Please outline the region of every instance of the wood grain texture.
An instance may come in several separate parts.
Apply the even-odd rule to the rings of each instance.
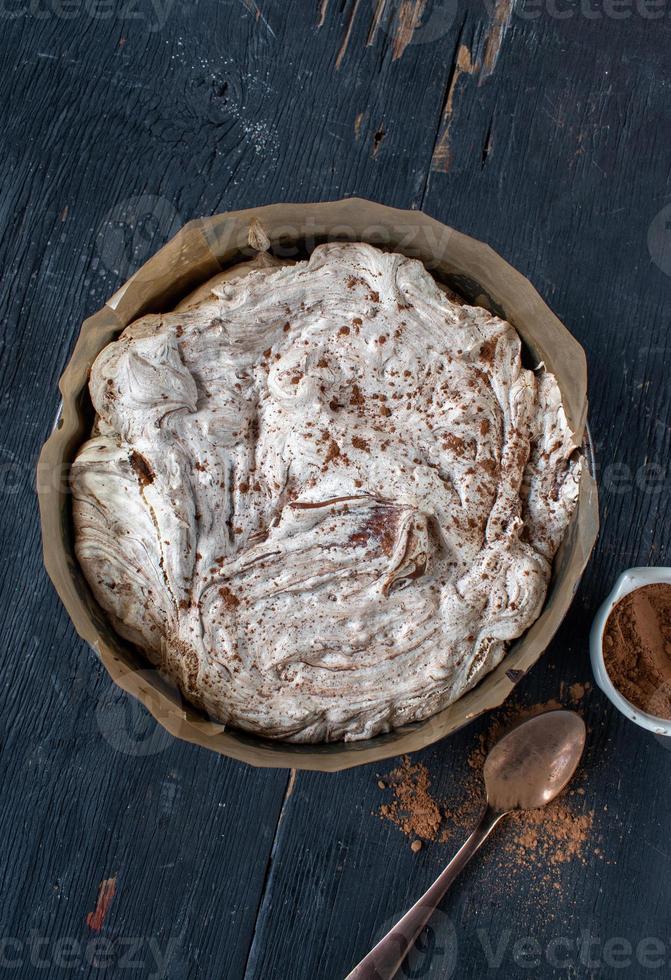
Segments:
[[[171,978],[342,978],[390,921],[429,884],[458,840],[412,852],[401,833],[375,815],[389,794],[377,786],[388,767],[331,775],[258,772],[168,739],[109,681],[91,653],[77,640],[42,571],[33,478],[37,454],[58,410],[56,384],[83,318],[95,310],[183,221],[202,214],[273,201],[327,199],[354,194],[425,211],[488,242],[529,277],[587,349],[591,373],[591,425],[598,453],[603,526],[600,543],[569,617],[547,655],[519,688],[526,704],[558,697],[571,683],[588,680],[587,634],[593,613],[617,573],[627,565],[670,562],[671,209],[670,152],[671,20],[631,17],[552,17],[548,3],[533,18],[519,5],[348,0],[289,6],[274,0],[152,4],[144,0],[104,17],[72,17],[1,14],[0,89],[3,131],[0,260],[2,414],[0,418],[2,710],[0,822],[4,832],[0,937],[9,977],[165,976]],[[599,693],[591,692],[582,705],[591,730],[580,807],[595,814],[585,860],[563,864],[547,899],[539,901],[538,874],[513,862],[493,840],[442,908],[433,937],[444,952],[419,960],[400,976],[650,976],[635,946],[647,936],[665,942],[665,970],[671,960],[667,910],[671,899],[671,859],[665,830],[671,799],[671,752],[615,714]],[[490,723],[483,720],[422,754],[438,795],[458,796],[465,778],[464,759]],[[601,941],[586,953],[575,948],[568,968],[547,961],[551,941],[577,938],[585,928]],[[627,969],[610,965],[603,943],[620,937],[634,946]],[[541,944],[540,964],[530,969],[513,945],[529,936]],[[90,929],[103,881],[113,881],[105,906]],[[502,954],[494,966],[487,962],[485,940]]]

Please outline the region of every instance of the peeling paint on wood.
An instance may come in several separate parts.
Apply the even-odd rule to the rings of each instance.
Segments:
[[[472,60],[470,50],[466,44],[461,44],[458,50],[454,74],[448,92],[445,108],[445,113],[448,118],[452,115],[455,89],[459,78],[463,74],[470,74],[477,70],[477,65]]]
[[[103,880],[100,884],[96,908],[94,912],[90,913],[86,916],[86,922],[90,930],[97,933],[102,930],[112,902],[116,893],[116,876],[109,879]]]
[[[348,47],[357,13],[360,4],[360,0],[354,0],[350,15],[348,21],[346,31],[339,51],[335,63],[336,70],[339,70],[341,66]]]
[[[411,43],[414,32],[419,25],[426,5],[426,0],[403,0],[398,13],[394,38],[392,60],[395,61],[401,58],[407,47]]]
[[[265,27],[270,34],[274,37],[276,36],[255,0],[241,0],[245,8],[254,15],[256,22],[260,21]]]
[[[447,173],[451,162],[450,143],[450,131],[456,87],[461,76],[465,74],[472,74],[477,71],[478,65],[473,62],[470,50],[467,45],[461,43],[458,49],[451,79],[448,86],[441,122],[440,131],[432,157],[431,166],[432,171]]]
[[[455,96],[460,78],[464,75],[479,75],[478,87],[492,74],[496,65],[504,38],[511,22],[514,0],[496,0],[482,45],[474,56],[469,47],[463,43],[459,44],[456,58],[449,81],[437,140],[431,162],[431,171],[448,173],[451,162],[450,139]],[[491,136],[492,122],[490,122],[481,157],[481,167],[484,165],[493,145]],[[485,53],[479,56],[483,49]]]
[[[412,43],[413,35],[421,23],[427,0],[403,0],[392,15],[388,12],[387,0],[373,0],[372,17],[366,40],[366,47],[372,46],[375,42],[381,27],[385,21],[391,22],[387,29],[390,31],[392,44],[392,62],[397,61],[402,57],[407,47]],[[349,17],[345,35],[336,60],[336,69],[340,68],[350,40],[354,22],[360,5],[360,0],[355,0]],[[326,17],[329,0],[322,0],[317,28],[321,27]]]
[[[387,0],[375,0],[375,6],[372,20],[367,39],[366,45],[370,46],[374,44],[380,25],[384,19]]]
[[[328,11],[329,4],[329,0],[321,0],[319,8],[319,14],[317,24],[316,26],[318,30],[324,25]]]
[[[482,70],[478,84],[481,85],[492,73],[496,65],[504,38],[510,25],[513,9],[513,0],[496,0],[496,2],[487,36],[482,64]]]
[[[358,143],[361,133],[361,129],[364,119],[367,114],[366,112],[360,112],[355,116],[354,127],[354,131],[355,139]]]

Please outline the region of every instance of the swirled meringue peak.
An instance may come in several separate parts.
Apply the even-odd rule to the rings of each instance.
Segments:
[[[504,657],[508,644],[534,623],[544,603],[553,558],[577,500],[580,463],[554,376],[522,367],[520,339],[512,326],[484,310],[457,302],[439,287],[420,262],[363,244],[328,244],[316,248],[309,260],[286,266],[273,261],[215,281],[174,313],[144,316],[101,352],[91,370],[90,392],[98,418],[92,437],[81,449],[72,470],[77,555],[91,588],[120,634],[137,645],[176,682],[187,699],[221,722],[265,736],[303,742],[361,739],[431,715],[460,697]]]

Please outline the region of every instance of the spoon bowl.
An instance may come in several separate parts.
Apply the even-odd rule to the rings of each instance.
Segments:
[[[542,807],[553,800],[566,786],[575,772],[585,746],[586,730],[584,722],[574,711],[554,710],[533,717],[523,722],[502,738],[491,750],[484,763],[483,772],[489,805],[496,811],[506,812],[512,809],[529,809]]]

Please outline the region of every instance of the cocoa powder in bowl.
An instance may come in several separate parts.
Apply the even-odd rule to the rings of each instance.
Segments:
[[[605,625],[603,637],[603,651],[605,667],[614,685],[632,705],[647,713],[666,720],[671,720],[671,584],[656,583],[640,587],[622,598],[613,608]]]

